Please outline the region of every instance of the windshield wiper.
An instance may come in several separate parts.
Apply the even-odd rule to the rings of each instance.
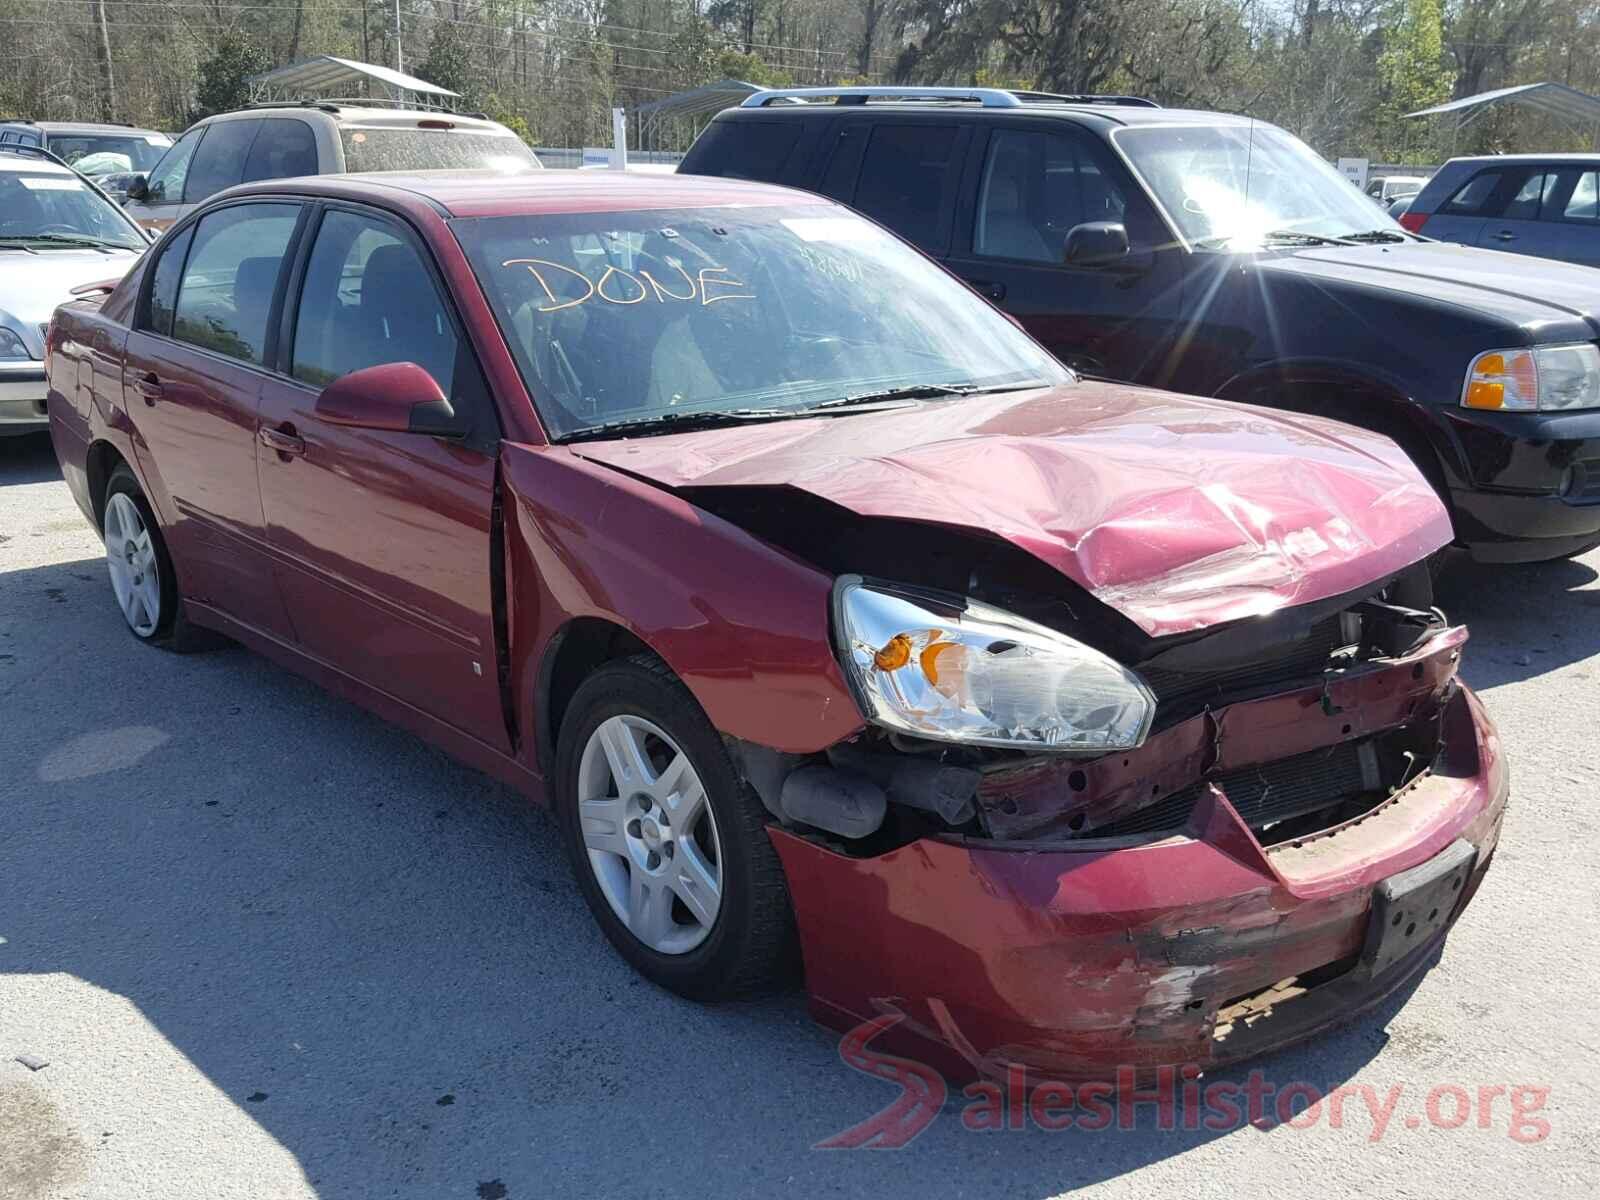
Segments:
[[[1031,380],[991,386],[958,384],[925,383],[853,394],[814,405],[808,411],[826,410],[861,405],[930,398],[964,396],[1012,391],[1045,386],[1044,381]]]
[[[1397,243],[1411,240],[1408,236],[1399,230],[1391,229],[1375,229],[1367,231],[1343,235],[1344,241],[1352,243]]]
[[[1345,246],[1358,244],[1347,239],[1292,230],[1276,230],[1259,235],[1259,246],[1264,246],[1272,242],[1288,242],[1306,245],[1330,245]],[[1239,235],[1218,235],[1198,240],[1193,244],[1197,247],[1225,249],[1241,239]],[[1243,248],[1249,248],[1257,243],[1247,243]]]
[[[8,235],[0,237],[0,241],[7,244],[40,243],[101,249],[135,249],[128,246],[103,239],[99,239],[87,236],[42,233],[30,235]]]
[[[803,410],[742,408],[730,410],[670,411],[653,416],[583,427],[561,436],[558,440],[563,443],[588,440],[598,440],[659,432],[681,432],[697,428],[711,428],[748,422],[783,419],[800,415]]]

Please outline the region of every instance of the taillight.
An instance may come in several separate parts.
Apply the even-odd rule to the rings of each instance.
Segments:
[[[1408,211],[1399,216],[1398,220],[1402,227],[1413,233],[1420,233],[1430,214]]]

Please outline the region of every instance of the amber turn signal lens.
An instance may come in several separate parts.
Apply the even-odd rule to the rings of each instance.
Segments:
[[[874,666],[884,671],[894,671],[903,667],[909,662],[911,653],[911,639],[904,633],[896,635],[873,655]]]

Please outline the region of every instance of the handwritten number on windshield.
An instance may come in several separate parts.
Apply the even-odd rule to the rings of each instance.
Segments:
[[[544,259],[523,258],[503,261],[503,268],[524,267],[531,273],[547,297],[548,303],[539,306],[537,312],[548,313],[578,306],[596,298],[611,304],[623,306],[638,304],[653,296],[658,303],[670,301],[689,302],[698,300],[702,307],[727,300],[756,299],[753,293],[739,290],[748,285],[727,277],[730,269],[718,266],[702,267],[693,276],[677,263],[670,263],[689,290],[681,293],[665,285],[645,268],[635,273],[610,265],[596,282],[575,268]],[[563,301],[551,286],[551,277],[561,282],[558,276],[546,277],[550,271],[559,272],[583,285],[583,294]]]

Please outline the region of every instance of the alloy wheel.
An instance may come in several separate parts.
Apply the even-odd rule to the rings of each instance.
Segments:
[[[597,726],[585,744],[578,768],[578,827],[596,883],[615,914],[642,944],[661,954],[678,955],[692,951],[704,941],[714,927],[723,899],[722,849],[716,821],[703,784],[687,754],[659,726],[633,715],[612,716]]]
[[[117,602],[130,628],[139,637],[148,638],[154,635],[161,622],[161,591],[158,562],[151,534],[136,504],[126,492],[114,492],[107,501],[104,520],[104,540],[110,579]]]

